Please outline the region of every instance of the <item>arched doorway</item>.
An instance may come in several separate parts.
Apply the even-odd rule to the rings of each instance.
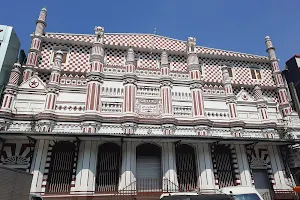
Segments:
[[[179,189],[185,191],[189,191],[193,190],[198,187],[197,186],[197,176],[195,158],[195,154],[194,149],[191,145],[182,144],[177,146],[176,147],[176,164],[178,180],[179,185]]]
[[[216,164],[217,176],[219,183],[220,188],[224,187],[233,186],[235,185],[235,181],[234,170],[232,160],[232,155],[230,147],[226,145],[216,145],[214,148],[214,157]]]
[[[114,143],[107,143],[100,145],[98,151],[97,169],[96,180],[96,192],[110,192],[117,191],[118,187],[119,179],[120,168],[121,150],[120,146]]]
[[[162,180],[161,159],[161,148],[156,145],[148,143],[147,143],[137,146],[136,151],[136,174],[137,184],[136,186],[138,191],[157,191],[162,189]]]
[[[59,142],[54,145],[52,151],[50,166],[49,171],[49,176],[47,182],[46,192],[51,193],[68,193],[70,192],[72,177],[74,161],[75,152],[76,148],[75,144],[65,141],[67,142]]]

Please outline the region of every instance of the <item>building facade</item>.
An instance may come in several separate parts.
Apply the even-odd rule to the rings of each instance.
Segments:
[[[288,145],[292,144],[299,133],[299,119],[290,106],[273,45],[269,36],[265,38],[265,45],[269,56],[260,56],[196,46],[196,38],[188,37],[187,42],[150,34],[106,34],[103,27],[95,27],[93,35],[50,33],[45,32],[47,11],[44,7],[39,15],[26,62],[23,66],[16,62],[5,91],[0,113],[1,131],[1,164],[10,167],[25,170],[33,174],[31,192],[44,195],[45,199],[70,199],[82,196],[107,199],[122,195],[132,199],[137,196],[157,196],[164,192],[187,191],[214,192],[219,188],[227,186],[254,186],[263,194],[285,191],[290,191],[294,184],[284,154]]]
[[[10,75],[10,72],[14,63],[15,63],[18,56],[19,51],[20,47],[20,42],[16,33],[12,26],[0,25],[0,94],[2,94],[6,84]]]

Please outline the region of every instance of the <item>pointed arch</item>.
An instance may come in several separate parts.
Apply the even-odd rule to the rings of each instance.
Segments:
[[[68,193],[70,192],[72,177],[73,170],[74,158],[76,151],[76,145],[73,143],[66,141],[62,141],[57,143],[53,146],[50,164],[49,172],[49,176],[47,181],[46,192],[49,193]]]
[[[197,188],[197,177],[196,164],[195,159],[196,161],[195,151],[193,147],[189,145],[185,144],[181,144],[176,146],[175,150],[176,154],[176,166],[178,178],[179,188],[184,191],[189,191],[193,190]]]
[[[117,191],[119,180],[120,169],[121,157],[121,147],[115,143],[109,142],[103,144],[98,147],[97,171],[96,178],[96,192],[110,192]]]

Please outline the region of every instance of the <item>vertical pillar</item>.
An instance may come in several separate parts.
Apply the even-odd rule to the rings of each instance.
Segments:
[[[190,86],[192,98],[192,116],[195,118],[205,118],[204,105],[203,93],[201,77],[200,66],[198,58],[196,51],[196,39],[191,37],[188,38],[187,47],[187,57],[188,55],[187,62],[188,67],[190,82]]]
[[[215,182],[215,180],[213,170],[212,158],[209,145],[205,143],[198,143],[200,144],[195,144],[196,148],[195,147],[196,161],[197,166],[198,174],[197,172],[198,178],[198,185],[201,191],[206,192],[210,192],[214,193],[215,191],[213,190],[217,189]]]
[[[246,150],[244,145],[235,145],[237,161],[238,163],[238,167],[240,174],[240,185],[243,186],[252,186],[252,179],[250,171],[249,163],[247,157]]]
[[[279,99],[279,108],[282,115],[284,117],[288,116],[292,111],[290,107],[286,89],[281,73],[278,63],[278,60],[275,53],[275,49],[269,36],[266,36],[265,39],[266,46],[267,50],[266,51],[268,52],[272,67],[273,75],[277,89],[277,91]]]
[[[43,192],[42,189],[43,178],[46,165],[48,151],[49,145],[49,141],[47,140],[39,140],[37,145],[36,146],[35,150],[36,154],[35,162],[33,168],[33,173],[32,171],[33,176],[32,181],[30,192],[33,193],[38,193]]]
[[[119,186],[119,190],[125,189],[129,191],[135,191],[136,189],[136,183],[135,185],[136,177],[136,144],[135,142],[127,141],[129,142],[124,142],[122,148],[122,164],[121,169]]]
[[[277,146],[271,145],[268,146],[268,151],[270,159],[270,161],[273,173],[274,173],[274,177],[275,181],[274,189],[278,189],[287,190],[291,188],[291,186],[287,185],[286,179],[284,173],[284,167],[282,164],[281,160],[281,156],[278,150]]]
[[[97,162],[97,146],[96,141],[83,141],[85,142],[81,142],[79,151],[77,169],[76,171],[75,194],[82,193],[86,194],[89,193],[94,193],[95,189],[96,164]]]
[[[269,119],[268,113],[267,110],[267,102],[264,100],[261,89],[259,85],[260,84],[256,84],[256,85],[254,89],[254,96],[256,101],[257,107],[260,117],[261,120],[264,121],[268,121]]]
[[[163,178],[163,190],[166,191],[171,192],[169,191],[174,192],[178,190],[177,185],[178,187],[178,182],[176,164],[176,159],[175,144],[171,142],[166,142],[162,144],[162,158]]]
[[[87,89],[85,109],[85,115],[91,115],[95,117],[101,113],[101,95],[100,93],[101,89],[101,85],[103,81],[103,73],[104,51],[104,28],[100,27],[95,27],[95,40],[93,44],[92,49],[90,60],[90,67],[89,71],[87,75]],[[93,133],[97,131],[97,129],[93,129],[89,127],[87,127],[86,123],[84,123],[83,124],[83,129],[82,127],[83,132],[88,132]],[[87,123],[88,125],[95,123],[96,125],[97,121],[91,121],[91,123]]]
[[[229,112],[229,116],[231,120],[237,120],[237,113],[236,98],[233,92],[232,84],[229,75],[228,70],[226,65],[223,65],[221,69],[222,69],[223,84],[225,89],[226,98],[226,102],[228,106]]]
[[[10,75],[9,81],[4,91],[4,96],[1,107],[1,111],[8,112],[12,112],[13,105],[14,101],[17,91],[19,81],[21,72],[20,72],[19,68],[22,66],[18,63],[15,63]]]
[[[32,40],[30,48],[28,54],[27,60],[25,66],[24,64],[25,69],[23,72],[23,82],[27,81],[33,74],[33,69],[38,67],[37,66],[39,61],[39,57],[40,51],[42,44],[42,39],[44,36],[44,30],[46,26],[46,22],[47,12],[46,8],[43,8],[40,12],[39,17],[36,23],[36,27],[35,31],[32,36]]]
[[[172,124],[164,124],[160,127],[162,127],[162,131],[164,135],[174,135],[176,128],[176,126]]]
[[[132,48],[129,48],[127,52],[126,61],[126,72],[124,76],[123,75],[124,86],[124,90],[123,109],[123,114],[125,115],[134,116],[135,114],[135,109],[136,93],[137,89],[136,84],[136,80],[137,78],[135,74],[135,68],[136,70],[135,61],[135,54]]]
[[[44,113],[45,112],[50,113],[54,113],[55,111],[56,103],[59,90],[60,75],[62,60],[63,52],[59,50],[56,53],[54,60],[54,65],[51,73],[49,82],[47,86],[47,93],[46,98],[44,110],[45,109]]]
[[[171,89],[172,91],[172,79],[170,76],[170,67],[168,59],[168,55],[166,51],[163,51],[161,55],[161,69],[160,88],[161,92],[162,110],[162,117],[172,117],[173,113],[172,98]]]

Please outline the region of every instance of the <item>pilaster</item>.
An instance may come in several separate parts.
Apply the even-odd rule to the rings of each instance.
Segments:
[[[178,186],[177,170],[176,167],[176,159],[175,144],[171,142],[166,142],[162,143],[162,158],[163,178],[163,190],[166,191],[170,191],[177,192],[175,191],[179,189],[175,187]]]
[[[225,89],[226,99],[226,104],[228,105],[229,113],[230,120],[237,120],[237,113],[236,98],[233,92],[232,84],[229,75],[228,70],[228,66],[224,65],[223,65],[221,69],[222,69],[223,84]]]
[[[250,170],[249,163],[247,158],[246,149],[244,145],[237,145],[239,144],[235,145],[237,159],[239,172],[240,172],[240,185],[243,186],[252,186],[252,179]]]
[[[161,69],[160,88],[161,93],[162,107],[162,117],[164,118],[168,118],[172,117],[173,113],[172,98],[172,79],[170,76],[170,67],[168,59],[168,55],[166,51],[163,51],[161,55],[161,65],[160,63]]]
[[[217,188],[215,184],[215,180],[213,171],[213,167],[211,154],[209,145],[205,143],[199,143],[194,145],[197,147],[195,148],[196,158],[198,181],[199,187],[202,193],[203,192],[210,192],[214,193]]]
[[[136,128],[137,130],[137,124],[135,123],[127,122],[122,124],[123,134],[135,134]]]
[[[12,112],[12,109],[14,104],[14,100],[16,96],[18,88],[18,85],[21,73],[19,69],[22,66],[18,63],[15,63],[13,68],[10,74],[10,77],[7,85],[4,91],[4,95],[1,107],[1,111],[6,112]]]
[[[39,140],[37,144],[35,149],[36,155],[35,161],[32,174],[33,174],[32,182],[30,192],[39,194],[45,191],[42,191],[42,183],[44,182],[43,178],[45,170],[47,159],[49,145],[49,141],[47,140]]]
[[[277,91],[279,99],[279,108],[282,115],[284,117],[288,116],[292,111],[291,107],[290,107],[288,98],[287,93],[286,87],[285,87],[281,72],[278,64],[278,60],[276,56],[275,49],[269,36],[267,36],[265,37],[266,51],[268,52],[270,61],[271,62],[274,80],[277,88]]]
[[[95,178],[96,174],[97,158],[97,150],[98,148],[97,141],[85,141],[81,142],[79,151],[77,168],[76,171],[76,176],[75,189],[74,194],[93,194],[95,191]]]
[[[60,75],[62,60],[63,52],[59,50],[56,53],[54,60],[54,65],[52,69],[52,71],[50,75],[50,79],[48,84],[47,87],[47,92],[44,110],[44,113],[54,113],[55,111],[57,98],[59,91],[60,85],[59,84],[60,79]]]
[[[129,191],[135,191],[136,189],[136,183],[135,185],[136,177],[136,146],[137,146],[135,142],[127,141],[129,142],[124,142],[122,145],[122,163],[120,175],[119,190],[125,189]]]
[[[166,135],[174,135],[176,128],[176,126],[172,124],[164,124],[161,126],[163,134]]]
[[[190,83],[190,87],[192,98],[192,114],[193,118],[205,118],[204,103],[203,95],[203,91],[201,77],[200,66],[198,56],[196,50],[196,39],[191,37],[189,37],[187,43],[187,57],[188,55],[187,61]]]
[[[85,116],[90,116],[90,118],[98,118],[101,113],[101,86],[103,82],[103,74],[104,52],[104,28],[102,27],[95,27],[94,32],[95,30],[95,36],[92,48],[92,50],[90,58],[90,66],[89,71],[87,74],[87,88],[85,108]],[[84,124],[82,131],[85,132],[87,131],[96,132],[96,129],[91,127],[87,128]],[[88,124],[92,125],[93,124],[88,122]],[[96,120],[94,123],[97,124]]]
[[[133,49],[129,48],[127,52],[125,67],[126,67],[126,72],[124,76],[123,75],[124,90],[123,109],[123,115],[128,116],[134,116],[136,115],[135,110],[136,94],[137,90],[136,84],[137,78],[135,74],[135,68],[136,70],[135,61],[135,54]]]
[[[28,54],[27,60],[25,65],[24,66],[25,70],[23,72],[23,82],[27,81],[33,74],[33,70],[38,67],[38,63],[40,55],[40,51],[42,44],[44,35],[44,31],[46,26],[46,22],[47,12],[46,8],[43,8],[40,12],[38,20],[36,22],[36,27],[35,32],[30,36],[32,36],[32,40],[30,48]]]
[[[261,121],[263,121],[264,122],[269,120],[269,116],[267,110],[267,103],[264,99],[262,93],[260,85],[257,83],[254,89],[254,95],[257,106],[257,107]]]

